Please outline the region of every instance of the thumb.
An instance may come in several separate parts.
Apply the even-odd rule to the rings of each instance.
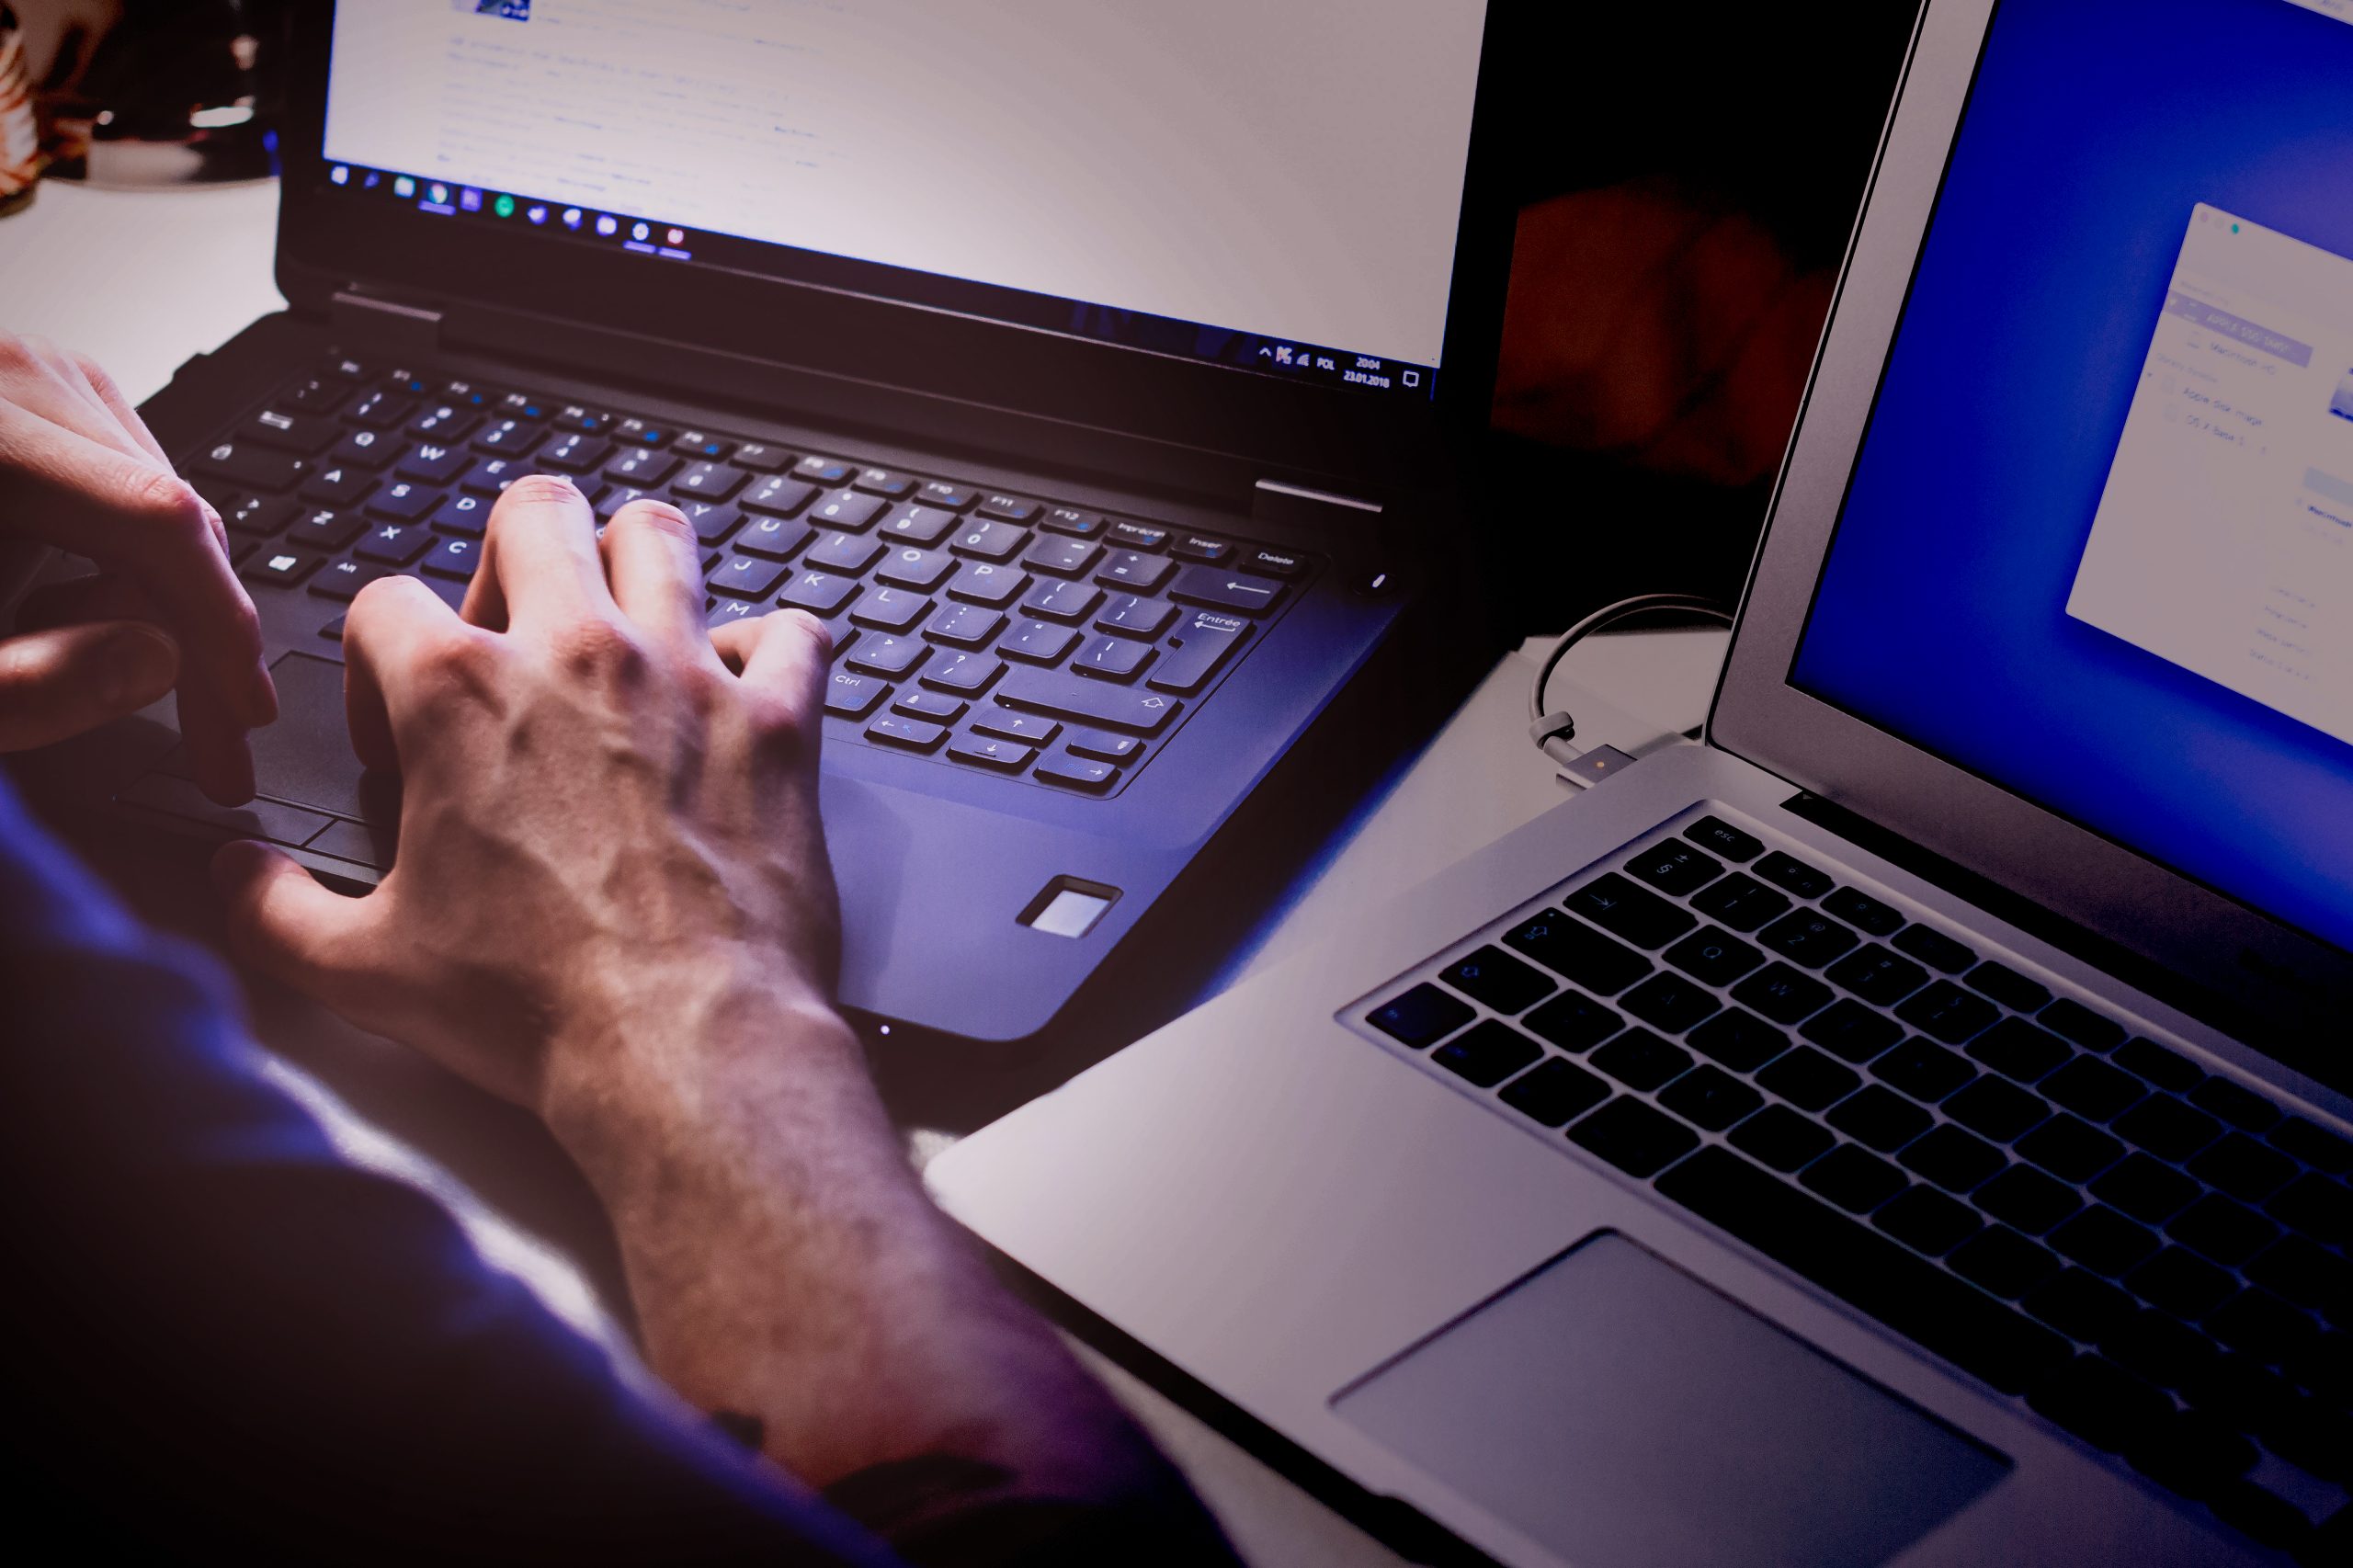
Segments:
[[[347,1017],[364,1001],[377,945],[371,932],[375,915],[371,899],[347,897],[329,890],[287,855],[250,840],[222,845],[210,862],[211,876],[225,903],[231,950],[255,968]]]
[[[0,641],[0,752],[25,750],[67,739],[143,707],[167,694],[178,678],[179,651],[170,636],[156,628],[133,620],[57,627]]]

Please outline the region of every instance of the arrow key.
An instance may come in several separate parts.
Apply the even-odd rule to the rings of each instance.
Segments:
[[[1090,793],[1098,793],[1109,788],[1119,776],[1120,769],[1108,763],[1064,756],[1054,756],[1039,764],[1034,776],[1040,779]]]
[[[973,720],[972,727],[975,733],[994,738],[1018,741],[1040,746],[1051,744],[1061,733],[1062,724],[1046,717],[992,708]]]
[[[949,746],[948,756],[954,759],[1006,772],[1017,772],[1028,767],[1036,755],[1036,747],[1011,741],[966,736]]]

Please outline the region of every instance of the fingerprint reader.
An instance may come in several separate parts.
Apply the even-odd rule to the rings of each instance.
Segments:
[[[1074,938],[1084,937],[1108,906],[1109,901],[1074,891],[1065,890],[1056,894],[1030,923],[1033,928],[1048,934]]]
[[[1119,890],[1066,877],[1057,878],[1043,890],[1019,917],[1019,923],[1044,934],[1075,939],[1086,936],[1119,896]]]

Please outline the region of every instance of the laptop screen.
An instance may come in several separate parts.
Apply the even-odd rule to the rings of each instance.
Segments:
[[[335,10],[324,144],[329,180],[351,199],[407,202],[425,220],[536,228],[556,242],[629,249],[658,261],[776,276],[1396,397],[1429,399],[1441,357],[1486,6],[1483,0],[353,0]]]
[[[1802,688],[2338,948],[2353,949],[2353,0],[2005,0],[1996,12],[1790,677]]]

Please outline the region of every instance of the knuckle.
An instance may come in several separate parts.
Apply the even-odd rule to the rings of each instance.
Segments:
[[[263,642],[261,623],[257,609],[241,589],[234,602],[225,612],[225,629],[232,642],[238,649],[250,652],[259,650]]]
[[[777,695],[765,695],[753,699],[746,706],[746,718],[753,733],[767,751],[788,759],[814,756],[822,740],[822,726],[805,705]]]
[[[210,515],[209,506],[189,483],[170,471],[141,465],[129,483],[126,505],[131,511],[167,527],[183,529],[199,538],[210,537]]]
[[[113,377],[98,361],[89,355],[78,350],[71,350],[68,356],[95,389],[104,397],[119,394],[119,388]]]
[[[411,667],[422,696],[440,705],[481,691],[489,675],[494,653],[485,640],[460,628],[452,628],[418,638],[411,655]]]
[[[722,671],[704,663],[688,663],[676,673],[681,697],[697,717],[707,722],[724,710],[733,698],[735,683]]]
[[[652,663],[645,648],[627,627],[609,618],[592,617],[565,627],[553,638],[554,651],[561,664],[576,677],[609,686],[634,686],[645,678]]]
[[[13,699],[19,698],[18,687],[34,686],[46,672],[46,665],[39,646],[28,638],[0,640],[0,695]]]

